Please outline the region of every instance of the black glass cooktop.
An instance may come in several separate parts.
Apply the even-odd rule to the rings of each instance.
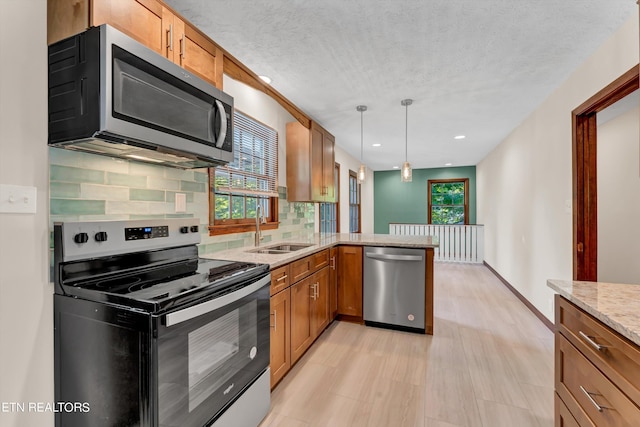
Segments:
[[[95,301],[103,301],[132,307],[155,313],[176,307],[180,307],[227,292],[250,283],[267,274],[269,270],[269,265],[188,257],[184,259],[177,260],[163,259],[152,262],[141,262],[129,259],[107,259],[62,265],[61,282],[63,293]],[[116,270],[115,265],[121,266]]]

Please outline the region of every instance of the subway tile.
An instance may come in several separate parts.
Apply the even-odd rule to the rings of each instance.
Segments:
[[[79,198],[81,191],[81,184],[79,183],[53,182],[50,182],[50,198]]]
[[[205,183],[196,182],[188,181],[180,181],[180,190],[185,191],[197,192],[201,192],[202,193],[207,192],[207,187]]]
[[[50,199],[50,213],[53,215],[70,215],[74,214],[93,215],[101,215],[105,213],[105,201],[99,200],[82,200],[60,199]]]
[[[77,182],[103,183],[105,178],[104,177],[104,171],[86,169],[74,167],[50,165],[50,181]]]
[[[108,172],[106,178],[106,183],[110,185],[124,186],[138,188],[145,188],[147,185],[147,176],[134,176],[127,174],[120,173]]]
[[[176,213],[172,214],[166,214],[165,217],[168,218],[192,218],[194,217],[193,214],[185,213]]]
[[[175,202],[175,196],[177,193],[181,193],[186,195],[186,202],[189,203],[193,203],[194,201],[194,193],[187,192],[171,191],[166,191],[166,202],[176,203]]]
[[[150,214],[156,212],[151,212],[149,207],[150,203],[141,201],[106,201],[106,214],[111,215],[123,214],[134,215]]]
[[[207,172],[200,172],[194,171],[194,180],[197,182],[204,183],[208,183],[209,181],[209,176]]]
[[[282,238],[285,239],[292,237],[292,233],[290,232],[285,232],[283,233],[282,234]]]
[[[154,177],[163,177],[165,172],[166,167],[162,166],[153,165],[146,163],[139,162],[133,161],[129,161],[129,174],[132,175]]]
[[[194,179],[194,174],[193,170],[187,170],[172,168],[165,167],[164,174],[165,178],[178,180],[193,181]]]
[[[49,147],[49,161],[50,165],[68,166],[96,170],[109,171],[123,173],[128,173],[129,169],[129,162],[121,159],[94,154],[86,153],[58,148]]]
[[[228,242],[228,247],[229,249],[240,248],[245,246],[245,244],[244,240],[232,240]]]
[[[107,214],[103,215],[80,215],[78,220],[82,222],[91,221],[98,221],[103,220],[116,221],[129,220],[130,216],[127,214],[122,214],[112,215]]]
[[[117,200],[124,201],[129,200],[129,188],[116,186],[83,183],[80,184],[81,192],[81,197],[84,199],[111,200]]]
[[[172,180],[161,177],[152,176],[148,176],[147,181],[147,188],[151,189],[168,190],[179,190],[180,185],[180,181],[176,180]]]
[[[166,215],[160,214],[156,215],[152,214],[144,214],[142,215],[130,215],[130,219],[133,220],[141,220],[160,219],[164,219]]]
[[[279,213],[279,220],[286,220],[288,217],[288,213]]]
[[[143,189],[132,188],[130,191],[130,200],[147,201],[160,201],[165,202],[165,192],[161,190],[157,190]]]
[[[50,217],[51,225],[51,230],[53,230],[53,224],[57,222],[76,222],[81,221],[81,216],[77,215],[62,215],[50,214],[49,219]]]

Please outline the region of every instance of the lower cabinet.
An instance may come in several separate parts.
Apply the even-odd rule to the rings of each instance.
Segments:
[[[338,246],[338,258],[337,262],[338,266],[337,281],[337,312],[339,315],[348,316],[354,320],[362,320],[363,311],[362,306],[362,295],[363,284],[362,280],[363,270],[363,248],[360,246]]]
[[[290,330],[291,326],[290,315],[290,308],[291,302],[290,289],[288,288],[272,296],[270,300],[271,327],[270,338],[270,360],[271,382],[272,387],[276,385],[284,376],[289,370],[291,366],[290,345]]]
[[[295,284],[291,288],[291,359],[292,364],[296,362],[330,323],[329,290],[329,269],[325,267],[312,275]]]
[[[312,276],[302,280],[291,286],[291,355],[292,363],[295,363],[310,346],[314,338],[312,328],[312,300],[314,293],[312,286]]]
[[[604,427],[637,427],[640,423],[640,348],[567,300],[556,294],[555,370],[556,411],[555,426]]]

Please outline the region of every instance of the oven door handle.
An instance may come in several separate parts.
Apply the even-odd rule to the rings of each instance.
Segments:
[[[222,296],[185,309],[170,313],[165,316],[165,326],[170,327],[216,310],[225,306],[233,303],[247,296],[265,286],[271,284],[271,279],[270,274],[263,278],[249,285],[231,293]]]

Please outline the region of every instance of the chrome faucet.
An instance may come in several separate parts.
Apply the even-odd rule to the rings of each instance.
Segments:
[[[260,224],[266,222],[263,213],[262,205],[257,205],[256,212],[256,223],[255,242],[255,246],[258,247],[260,243],[260,242],[263,238],[260,228]]]

